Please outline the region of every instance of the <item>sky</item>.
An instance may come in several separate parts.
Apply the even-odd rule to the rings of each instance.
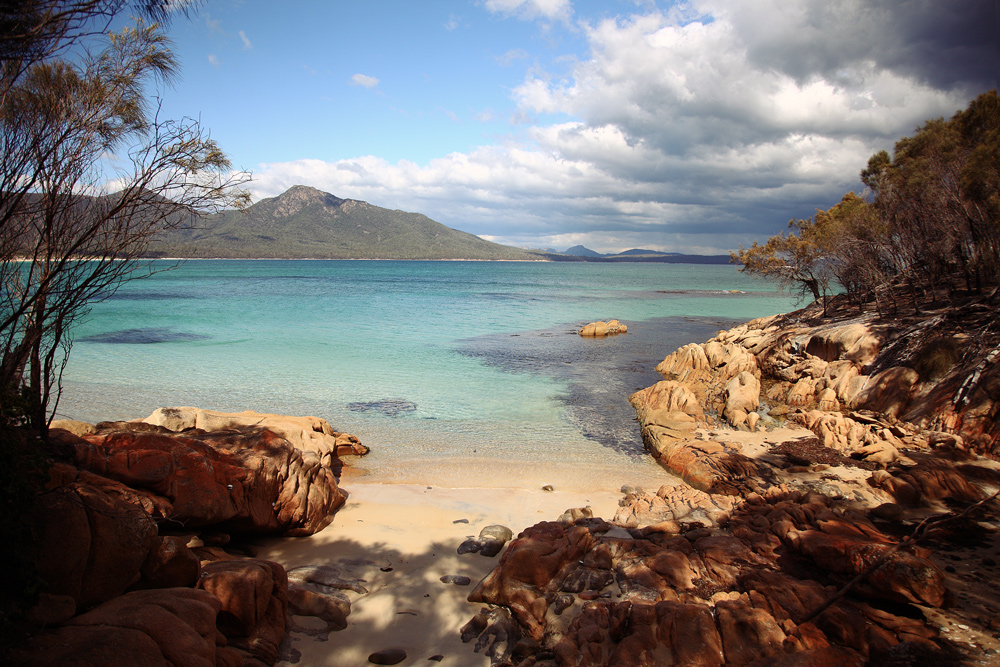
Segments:
[[[578,243],[603,253],[638,248],[701,254],[723,253],[787,229],[787,222],[833,206],[847,191],[862,189],[858,175],[874,152],[888,149],[928,119],[952,116],[978,94],[998,85],[997,6],[994,0],[603,0],[298,0],[286,3],[261,0],[205,0],[193,16],[173,19],[168,30],[182,68],[179,80],[161,91],[163,116],[197,118],[238,167],[253,172],[249,188],[256,199],[276,196],[297,183],[386,208],[420,212],[443,224],[508,245],[563,250]]]

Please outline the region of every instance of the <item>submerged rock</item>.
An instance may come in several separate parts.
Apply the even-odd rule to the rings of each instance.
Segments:
[[[413,412],[417,409],[417,405],[413,402],[400,399],[386,399],[382,400],[369,402],[352,402],[347,405],[348,409],[352,411],[359,412],[376,411],[390,417],[396,417],[408,413]]]

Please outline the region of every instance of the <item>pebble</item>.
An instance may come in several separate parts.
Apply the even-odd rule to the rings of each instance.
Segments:
[[[471,584],[471,580],[469,577],[462,575],[449,575],[440,576],[440,582],[454,584],[460,586],[466,586]]]
[[[368,661],[374,664],[383,665],[395,665],[405,660],[407,656],[406,651],[400,648],[387,648],[375,652],[369,655]]]
[[[453,524],[468,524],[469,520],[464,518],[462,519],[455,520],[454,519]]]
[[[551,485],[544,485],[541,490],[547,492],[553,492],[555,488]]]
[[[479,539],[492,538],[504,542],[508,541],[514,537],[511,529],[502,525],[494,524],[483,528],[479,535]]]
[[[440,654],[430,656],[427,660],[430,661],[440,662],[443,660],[444,656]]]
[[[481,550],[483,545],[480,540],[470,537],[463,542],[457,549],[457,553],[461,554],[477,552]]]

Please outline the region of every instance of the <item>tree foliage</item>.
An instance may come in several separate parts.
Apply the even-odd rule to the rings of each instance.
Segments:
[[[148,273],[152,267],[142,258],[152,237],[163,230],[189,224],[196,216],[246,204],[248,196],[238,188],[248,175],[233,171],[227,157],[195,120],[164,120],[148,90],[173,78],[178,70],[168,40],[158,24],[136,19],[133,26],[104,36],[104,47],[95,53],[92,48],[76,48],[85,36],[89,43],[127,3],[107,1],[60,2],[46,0],[19,4],[20,9],[7,11],[0,20],[8,31],[0,41],[3,78],[0,103],[0,391],[7,397],[26,392],[32,404],[27,421],[43,434],[57,404],[59,380],[69,349],[72,324],[87,313],[94,302],[111,295],[121,282]],[[131,8],[149,15],[166,11],[166,2],[144,1]]]
[[[869,190],[864,197],[851,192],[830,210],[820,210],[810,219],[790,222],[791,231],[731,254],[731,261],[742,263],[741,272],[779,279],[784,285],[797,284],[818,300],[830,281],[838,284],[859,307],[873,301],[879,311],[886,307],[895,309],[905,295],[917,310],[921,299],[953,294],[958,288],[976,292],[1000,282],[1000,104],[995,90],[983,93],[949,120],[937,119],[925,122],[912,137],[904,137],[895,144],[893,155],[881,150],[870,158],[860,177]]]

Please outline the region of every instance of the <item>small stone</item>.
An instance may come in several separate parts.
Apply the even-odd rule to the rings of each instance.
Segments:
[[[404,649],[398,648],[387,648],[375,652],[369,655],[368,661],[374,664],[383,665],[394,665],[399,663],[406,659],[407,655]]]
[[[495,557],[503,548],[505,542],[493,538],[487,537],[487,538],[480,540],[481,546],[480,555],[487,557]]]
[[[436,655],[431,656],[426,660],[431,661],[440,662],[443,660],[444,656],[440,654],[436,654]]]
[[[553,492],[555,488],[551,485],[546,485],[542,487],[542,491],[549,492]]]
[[[513,538],[513,533],[509,527],[494,524],[483,528],[479,535],[480,540],[490,538],[505,542]]]
[[[439,577],[441,582],[461,586],[467,586],[471,584],[471,580],[469,577],[462,575],[452,575],[450,574]]]
[[[470,537],[463,542],[457,549],[457,553],[461,554],[477,552],[481,550],[483,546],[482,542],[480,540]]]
[[[469,520],[464,518],[462,519],[455,520],[454,519],[453,524],[468,524]]]

